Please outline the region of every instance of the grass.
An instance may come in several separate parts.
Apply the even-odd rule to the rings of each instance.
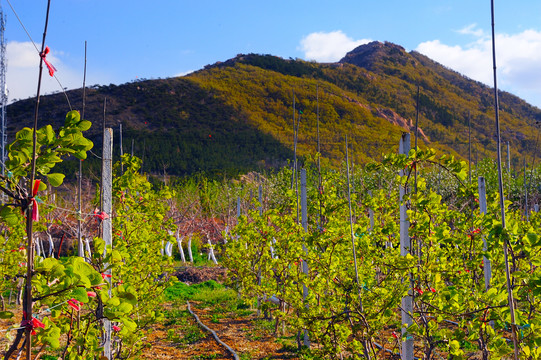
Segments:
[[[236,294],[233,290],[229,289],[213,280],[210,280],[199,284],[189,285],[179,281],[176,282],[165,291],[166,299],[170,301],[176,301],[181,302],[189,300],[198,301],[202,302],[206,306],[229,302],[236,299]]]
[[[40,359],[45,360],[57,360],[58,358],[57,356],[49,355],[42,355],[40,358]]]
[[[197,342],[202,339],[203,339],[208,335],[202,331],[197,325],[193,325],[183,329],[184,336],[181,340],[182,343],[187,344],[192,344]]]
[[[165,310],[164,313],[165,320],[164,324],[165,326],[176,325],[185,325],[189,323],[188,318],[191,317],[191,316],[187,310],[172,309],[170,310]]]

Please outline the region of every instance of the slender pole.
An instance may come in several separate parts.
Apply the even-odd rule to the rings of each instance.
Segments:
[[[526,164],[526,155],[524,155],[524,218],[528,221],[528,195],[528,184],[526,181],[526,173],[528,172],[528,168]]]
[[[78,211],[77,228],[78,250],[78,256],[84,257],[84,252],[82,240],[82,165],[83,161],[79,159],[78,185]],[[84,67],[83,78],[82,101],[82,108],[81,119],[84,119],[86,103],[86,83],[87,61],[87,43],[85,40],[85,50]]]
[[[471,116],[469,112],[468,113],[468,152],[469,172],[468,170],[469,178],[469,182],[470,186],[472,182],[472,170],[471,172],[472,164],[471,145]]]
[[[103,106],[102,130],[102,133],[105,134],[105,126],[106,122],[105,118],[106,114],[106,107],[107,99],[105,96]],[[100,191],[100,205],[103,212],[103,191]],[[101,185],[100,183],[101,189],[103,189],[103,177],[102,175]],[[105,147],[105,143],[103,143],[102,147]]]
[[[418,150],[418,130],[419,112],[420,92],[420,88],[418,84],[417,86],[417,91],[416,112],[415,133],[415,152],[419,151]],[[417,193],[417,166],[415,166],[414,173],[414,192]]]
[[[323,216],[322,212],[323,204],[323,189],[322,185],[321,166],[320,160],[321,156],[320,141],[320,130],[319,107],[319,84],[317,84],[316,91],[317,113],[317,150],[318,156],[317,160],[318,172],[318,188],[319,210],[319,226],[322,231],[324,225],[323,222]]]
[[[143,151],[141,163],[141,168],[140,170],[142,175],[143,171],[143,168],[145,159],[146,147],[146,138],[144,138],[143,147]]]
[[[291,182],[291,189],[293,189],[293,186],[294,180],[296,176],[296,135],[297,137],[296,130],[296,123],[295,102],[295,95],[294,88],[292,92],[293,94],[293,127],[294,157],[293,168]]]
[[[510,158],[510,143],[511,142],[507,141],[507,170],[509,174],[511,173]]]
[[[537,149],[539,138],[539,134],[538,132],[537,136],[534,149],[534,153],[532,165],[530,173],[530,175],[526,191],[527,195],[528,194],[530,190],[534,174],[536,158],[537,153]],[[529,212],[530,212],[528,203],[526,200],[526,219],[528,222],[529,218]],[[526,170],[525,168],[525,172],[526,174]]]
[[[34,204],[31,200],[29,205],[26,210],[27,249],[27,268],[25,290],[25,297],[23,307],[27,317],[23,320],[30,321],[32,318],[33,305],[32,296],[32,283],[34,258],[33,235],[33,225],[32,212]],[[31,177],[28,186],[28,197],[32,196],[35,178],[36,166],[37,140],[37,132],[38,118],[40,98],[41,82],[43,71],[43,62],[44,58],[40,56],[39,71],[33,129],[33,147],[31,165]],[[32,328],[27,326],[25,330],[26,340],[26,359],[29,360],[32,358]],[[46,17],[40,54],[44,54],[46,36],[47,32],[50,7],[50,0],[47,3]]]
[[[298,171],[297,150],[297,146],[299,129],[300,119],[300,114],[299,114],[296,127],[295,134],[294,155],[295,153],[294,166],[294,175],[295,187],[297,203],[297,222],[299,222],[299,192],[298,175]]]
[[[494,96],[497,143],[498,186],[499,184],[500,201],[502,228],[506,230],[504,196],[501,159],[501,141],[500,132],[499,107],[497,81],[496,52],[495,44],[494,7],[494,0],[491,0],[492,49],[494,86]],[[503,242],[503,246],[507,288],[508,294],[508,300],[510,312],[512,338],[514,347],[514,359],[519,360],[519,347],[516,330],[515,313],[514,302],[512,290],[508,254],[508,240],[506,237]]]
[[[119,131],[120,135],[119,137],[120,155],[121,173],[122,176],[123,174],[123,164],[122,159],[123,153],[122,136],[123,136],[122,131],[122,123],[120,123],[119,126]]]

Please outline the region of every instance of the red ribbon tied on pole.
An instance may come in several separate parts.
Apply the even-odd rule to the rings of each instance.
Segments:
[[[50,50],[50,49],[47,45],[44,50],[40,55],[40,56],[46,65],[49,71],[49,75],[52,77],[54,76],[54,72],[58,70],[46,59],[47,54],[49,54]]]
[[[32,220],[35,221],[39,221],[39,213],[38,204],[35,198],[37,194],[39,187],[41,181],[38,178],[34,183],[32,192],[32,196],[30,199],[32,202]]]

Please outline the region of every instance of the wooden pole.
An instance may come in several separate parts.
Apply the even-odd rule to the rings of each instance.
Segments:
[[[414,345],[413,336],[407,332],[407,327],[413,324],[413,320],[412,316],[413,310],[413,302],[411,284],[411,279],[407,279],[410,283],[410,287],[408,295],[404,296],[401,301],[402,333],[405,338],[402,344],[402,351],[401,356],[402,360],[413,360],[414,356]],[[404,197],[407,193],[407,187],[401,185],[399,190],[400,212],[400,250],[401,256],[407,256],[411,250],[411,240],[409,236],[409,225],[410,225],[407,213],[407,205],[404,200]],[[403,133],[399,145],[399,154],[408,154],[410,149],[410,133]],[[400,170],[400,176],[406,176],[405,170]]]
[[[103,200],[102,209],[108,216],[102,220],[102,234],[105,245],[104,256],[105,258],[107,250],[112,250],[112,165],[113,141],[113,130],[110,128],[106,128],[103,137],[102,170],[102,187],[101,191]],[[103,321],[104,333],[104,351],[103,355],[108,359],[112,359],[111,336],[111,322],[106,317]],[[106,277],[106,280],[109,284],[109,295],[111,298],[112,288],[112,282],[111,277]],[[105,270],[105,274],[111,275],[111,269]],[[104,264],[105,268],[107,268],[109,264]]]

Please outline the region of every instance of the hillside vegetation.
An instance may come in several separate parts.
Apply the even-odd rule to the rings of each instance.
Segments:
[[[321,150],[323,158],[331,165],[338,165],[345,155],[344,137],[348,135],[354,162],[361,163],[381,159],[381,154],[396,150],[400,132],[415,130],[417,87],[419,85],[419,144],[466,158],[468,153],[469,120],[471,125],[473,160],[495,155],[493,90],[446,68],[416,52],[407,53],[402,47],[389,43],[374,42],[357,48],[349,53],[338,63],[321,64],[266,55],[248,54],[215,64],[184,77],[138,81],[121,85],[95,86],[87,90],[85,117],[95,124],[89,135],[96,145],[96,152],[100,151],[100,124],[105,115],[106,126],[115,128],[115,149],[119,154],[118,137],[119,123],[123,126],[123,152],[133,152],[144,159],[143,171],[159,174],[186,175],[201,171],[222,176],[281,166],[293,158],[294,118],[299,121],[298,152],[300,156],[314,155],[317,148],[317,116],[319,107]],[[500,92],[502,141],[510,141],[513,167],[523,163],[522,153],[532,157],[537,131],[535,124],[541,120],[541,110],[508,93]],[[42,97],[40,117],[42,123],[60,122],[69,108],[63,93]],[[28,124],[33,112],[33,99],[15,102],[8,107],[8,120],[11,132]],[[67,92],[73,108],[81,108],[83,92],[79,89]],[[90,157],[86,168],[98,167],[98,159]]]

